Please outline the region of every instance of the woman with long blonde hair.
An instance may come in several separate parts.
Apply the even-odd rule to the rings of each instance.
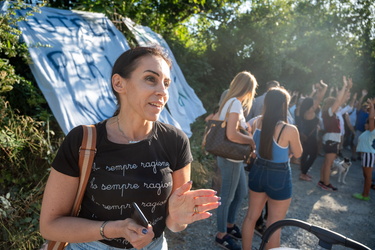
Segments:
[[[240,245],[235,242],[233,238],[241,239],[242,237],[239,227],[235,225],[236,215],[241,204],[246,195],[246,178],[244,170],[244,162],[217,156],[217,163],[221,173],[221,189],[220,193],[221,199],[221,204],[218,209],[217,214],[217,226],[218,232],[215,239],[216,243],[225,248],[230,249],[241,249]],[[219,110],[214,118],[224,121],[227,111],[228,113],[226,133],[228,139],[234,142],[242,144],[250,144],[253,149],[255,145],[251,135],[244,134],[239,131],[239,127],[247,128],[247,124],[244,115],[244,108],[250,110],[257,83],[256,78],[250,72],[244,71],[237,74],[231,82],[228,92],[221,103]]]

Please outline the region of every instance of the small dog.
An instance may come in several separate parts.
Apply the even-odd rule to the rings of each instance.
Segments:
[[[339,159],[341,158],[336,158],[333,163],[332,167],[331,168],[331,175],[334,175],[338,173],[338,180],[339,184],[341,182],[345,184],[347,184],[346,183],[345,179],[350,167],[352,164],[352,162],[348,159],[350,158]]]

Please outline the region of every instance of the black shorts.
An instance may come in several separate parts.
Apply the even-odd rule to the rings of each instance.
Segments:
[[[339,152],[339,142],[329,140],[325,142],[323,146],[324,152],[327,153],[325,154],[332,153],[338,154]]]

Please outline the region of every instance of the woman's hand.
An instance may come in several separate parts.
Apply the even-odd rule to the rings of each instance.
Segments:
[[[206,212],[217,208],[220,204],[220,197],[216,196],[216,191],[209,189],[205,189],[191,190],[192,186],[192,181],[189,181],[177,189],[173,192],[169,199],[169,214],[167,220],[167,225],[171,231],[177,231],[173,225],[179,224],[182,229],[186,227],[186,225],[196,221],[208,218],[213,214]]]
[[[371,111],[369,110],[374,109],[375,99],[375,98],[368,98],[367,101],[368,110]]]
[[[123,235],[120,237],[124,237],[134,248],[139,249],[140,249],[146,246],[151,242],[155,235],[152,226],[149,224],[147,228],[144,227],[136,223],[137,222],[130,218],[118,222],[122,224],[120,226]],[[110,223],[108,223],[108,226],[110,226]],[[106,225],[106,229],[107,231],[107,227]],[[110,228],[108,228],[109,232]]]
[[[348,87],[348,82],[346,76],[343,76],[343,86],[341,87],[346,88]]]
[[[348,86],[347,87],[349,91],[353,86],[353,83],[352,78],[348,78]]]

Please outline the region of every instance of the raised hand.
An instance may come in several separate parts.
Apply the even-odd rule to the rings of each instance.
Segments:
[[[348,86],[348,81],[346,77],[347,76],[343,76],[343,88],[347,88]]]
[[[322,81],[324,80],[320,80],[320,85],[324,87],[325,87],[329,86],[327,84]]]
[[[353,86],[353,83],[352,78],[348,78],[348,84],[347,88],[350,90]]]
[[[181,224],[189,224],[196,221],[208,218],[212,215],[209,211],[217,208],[220,204],[220,197],[216,196],[216,191],[209,189],[205,189],[191,190],[192,184],[191,180],[174,191],[169,199],[169,214],[170,218],[174,223]]]
[[[369,110],[374,109],[375,99],[375,98],[368,98],[367,100],[367,104],[369,108]]]

